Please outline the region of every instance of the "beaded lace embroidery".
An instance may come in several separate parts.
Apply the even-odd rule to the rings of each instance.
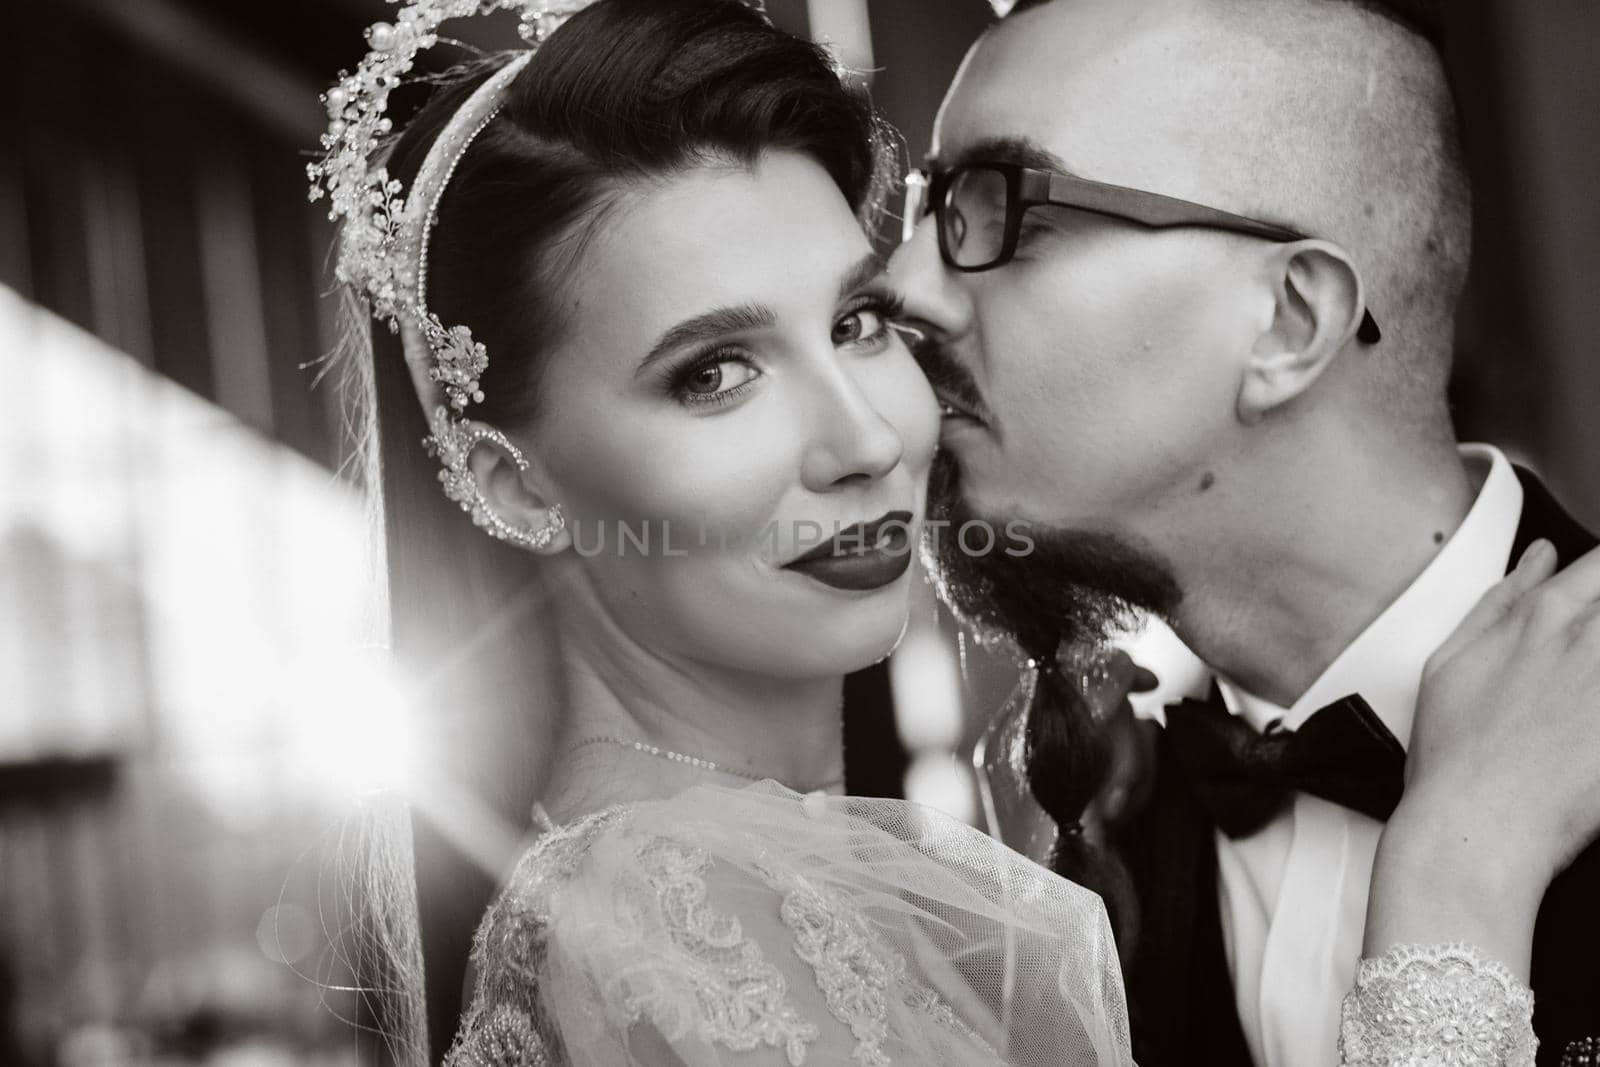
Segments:
[[[793,1005],[788,980],[736,917],[714,907],[707,876],[715,860],[706,850],[656,835],[640,836],[635,847],[636,868],[654,899],[627,902],[623,923],[659,920],[677,951],[681,973],[601,976],[605,997],[630,1024],[647,1020],[672,1041],[689,1032],[736,1052],[775,1048],[794,1067],[803,1065],[820,1029]],[[478,934],[475,956],[481,971],[474,1004],[446,1061],[449,1067],[551,1067],[565,1061],[558,1029],[539,1006],[538,975],[546,960],[555,896],[574,879],[596,838],[614,830],[626,836],[631,805],[606,810],[544,835],[521,861],[508,889],[491,909]],[[848,1027],[855,1042],[851,1059],[862,1067],[887,1067],[892,1061],[885,1047],[890,997],[896,997],[933,1023],[964,1035],[976,1049],[990,1049],[933,991],[907,978],[905,960],[874,937],[862,913],[846,896],[817,886],[798,873],[763,864],[758,874],[777,897],[778,911],[797,957],[810,967],[831,1014]]]
[[[1600,1037],[1592,1036],[1572,1041],[1566,1046],[1559,1067],[1600,1067]]]
[[[1354,986],[1344,999],[1340,1041],[1341,1063],[1347,1067],[1405,1064],[1417,1067],[1481,1067],[1485,1065],[1533,1067],[1537,1042],[1532,1029],[1532,992],[1505,969],[1468,945],[1397,946],[1380,957],[1360,961]]]
[[[853,908],[841,901],[827,899],[800,876],[790,876],[775,883],[785,893],[779,914],[794,935],[796,955],[812,967],[831,1014],[851,1028],[856,1044],[851,1058],[862,1067],[886,1067],[891,1061],[881,1048],[887,1033],[887,993],[891,981],[904,968],[894,966],[874,950],[873,942]]]
[[[474,1020],[464,1034],[464,1039],[452,1050],[448,1063],[453,1067],[554,1067],[556,1061],[549,1055],[547,1043],[527,1011],[507,1002],[490,1007]]]
[[[496,901],[476,933],[473,957],[480,967],[477,993],[445,1062],[450,1067],[551,1067],[564,1061],[554,1027],[545,1023],[538,1001],[537,972],[544,962],[547,939],[549,891],[572,876],[595,837],[627,815],[628,807],[608,809],[542,836],[521,860],[511,882],[517,891],[505,893]]]
[[[682,977],[691,984],[700,1013],[698,1029],[703,1036],[737,1051],[749,1051],[763,1045],[782,1049],[791,1066],[804,1064],[807,1044],[818,1037],[816,1025],[806,1022],[788,1001],[788,984],[782,973],[766,959],[759,944],[745,936],[739,919],[710,907],[705,876],[712,862],[706,851],[659,838],[647,842],[639,851],[640,862],[654,888],[674,942],[698,965]],[[631,1019],[648,1016],[667,1033],[679,1031],[686,1020],[660,1017],[659,1006],[631,1000],[627,1005]]]
[[[762,872],[772,886],[784,894],[779,914],[794,935],[796,955],[811,966],[833,1017],[849,1026],[856,1042],[851,1058],[862,1067],[886,1067],[892,1060],[882,1047],[887,1034],[888,996],[897,988],[904,1004],[938,1024],[960,1034],[977,1049],[993,1052],[978,1033],[965,1024],[934,991],[907,977],[905,961],[872,936],[859,910],[840,894],[820,889],[799,874],[779,874],[769,869]]]

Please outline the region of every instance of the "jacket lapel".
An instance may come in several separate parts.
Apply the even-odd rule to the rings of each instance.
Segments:
[[[1158,766],[1168,770],[1159,774],[1149,804],[1124,828],[1122,853],[1134,886],[1140,914],[1126,973],[1135,1060],[1144,1067],[1186,1064],[1250,1064],[1250,1057],[1237,1016],[1222,938],[1218,903],[1214,830],[1183,775],[1173,770],[1173,756],[1164,731],[1158,744]]]
[[[1523,510],[1509,563],[1513,567],[1526,549],[1536,540],[1542,538],[1550,540],[1558,553],[1559,567],[1565,567],[1596,545],[1596,538],[1565,511],[1535,475],[1519,465],[1514,469],[1524,492]]]
[[[1534,1028],[1539,1038],[1537,1061],[1540,1067],[1553,1067],[1562,1062],[1566,1047],[1587,1037],[1600,1037],[1600,972],[1595,969],[1600,956],[1600,859],[1599,843],[1590,846],[1567,870],[1553,881],[1543,900],[1535,927],[1530,984],[1535,994]],[[1519,467],[1516,472],[1524,490],[1524,507],[1511,559],[1513,566],[1533,540],[1545,538],[1556,548],[1560,567],[1567,566],[1597,544],[1596,538],[1571,517],[1532,473]]]

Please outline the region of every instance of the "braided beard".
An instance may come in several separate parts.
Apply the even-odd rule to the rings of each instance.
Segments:
[[[945,604],[984,641],[1007,639],[1036,661],[1051,662],[1064,645],[1069,653],[1089,650],[1135,623],[1143,612],[1170,618],[1183,595],[1168,567],[1157,558],[1105,533],[1027,526],[1027,534],[1035,543],[1026,555],[1009,554],[1004,546],[980,555],[964,552],[955,533],[967,522],[982,522],[997,530],[1006,525],[976,512],[961,493],[959,463],[943,450],[936,456],[930,480],[928,516],[949,522],[949,526],[924,540],[923,555]]]

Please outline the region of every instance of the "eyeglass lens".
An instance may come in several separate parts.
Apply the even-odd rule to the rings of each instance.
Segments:
[[[999,258],[1004,244],[1007,212],[1008,182],[1005,173],[984,167],[966,167],[952,174],[942,203],[941,236],[955,265],[966,267],[982,266]]]

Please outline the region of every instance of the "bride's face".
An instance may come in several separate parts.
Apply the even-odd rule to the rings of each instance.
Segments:
[[[808,676],[857,670],[889,653],[904,627],[928,472],[939,428],[934,395],[887,318],[895,302],[869,244],[836,186],[819,164],[796,152],[772,151],[753,168],[732,165],[697,168],[633,192],[603,218],[569,285],[562,312],[569,326],[541,381],[541,414],[530,440],[574,529],[567,555],[592,606],[647,650],[672,658],[779,675]],[[858,524],[875,524],[833,552],[833,533]]]

